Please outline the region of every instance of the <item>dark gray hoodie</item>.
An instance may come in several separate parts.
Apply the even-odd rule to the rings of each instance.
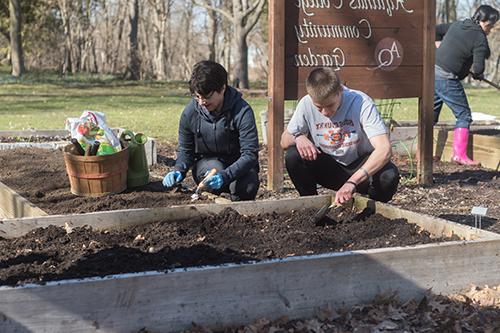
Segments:
[[[436,26],[436,41],[442,41],[440,46],[436,51],[436,64],[446,72],[454,74],[457,78],[461,80],[467,76],[471,70],[474,74],[482,74],[485,69],[485,61],[490,55],[490,51],[486,35],[480,25],[469,19],[455,22],[452,24],[445,24]]]
[[[179,127],[177,157],[175,169],[185,174],[197,161],[205,157],[215,157],[228,166],[221,173],[226,184],[243,176],[252,168],[258,169],[258,153],[259,147],[257,129],[253,111],[237,90],[228,86],[225,92],[222,110],[220,115],[215,117],[205,108],[200,106],[194,99],[188,104],[181,115]]]

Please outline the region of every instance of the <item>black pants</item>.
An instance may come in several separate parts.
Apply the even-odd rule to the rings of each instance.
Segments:
[[[285,157],[285,165],[291,180],[301,196],[312,195],[317,195],[317,184],[333,190],[338,190],[364,163],[368,159],[369,155],[363,156],[348,166],[345,166],[335,161],[333,157],[324,153],[319,154],[315,161],[309,161],[302,159],[295,146],[291,146],[286,150]],[[368,195],[371,199],[384,202],[391,200],[397,189],[399,181],[399,172],[396,166],[389,161],[384,167],[371,177],[357,186],[357,192]]]
[[[255,198],[260,185],[257,168],[252,168],[249,172],[242,177],[233,181],[229,184],[225,184],[220,190],[206,190],[218,195],[223,192],[230,193],[231,201],[252,200],[256,199]],[[228,166],[216,158],[205,158],[196,162],[192,170],[193,178],[197,184],[203,179],[206,172],[214,168],[220,171],[224,169]]]

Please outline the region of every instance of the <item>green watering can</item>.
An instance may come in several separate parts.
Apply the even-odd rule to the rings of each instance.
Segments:
[[[129,159],[127,175],[127,186],[128,188],[141,186],[149,183],[149,173],[147,160],[145,152],[144,146],[148,139],[146,135],[142,133],[135,134],[129,130],[125,130],[121,135],[120,140],[128,144],[129,150]]]

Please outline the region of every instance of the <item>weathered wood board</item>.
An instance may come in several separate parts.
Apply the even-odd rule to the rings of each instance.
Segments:
[[[472,283],[479,285],[496,285],[500,283],[500,235],[452,223],[357,197],[355,206],[362,207],[370,206],[387,217],[402,217],[430,229],[437,234],[455,234],[468,240],[399,248],[391,248],[297,257],[246,264],[235,264],[158,272],[152,272],[79,280],[53,282],[43,286],[0,287],[0,332],[136,332],[143,328],[152,331],[171,332],[189,328],[194,323],[211,327],[242,324],[264,317],[271,319],[286,315],[292,318],[311,316],[320,306],[348,306],[369,301],[377,294],[386,291],[397,291],[402,299],[421,296],[430,288],[436,293],[458,292]],[[0,223],[0,236],[17,236],[37,227],[52,224],[91,225],[103,228],[117,228],[146,223],[160,219],[175,219],[218,212],[229,206],[244,214],[275,211],[282,212],[300,208],[319,207],[332,200],[331,195],[274,201],[246,202],[214,205],[214,204],[98,213],[5,220]]]
[[[500,170],[500,137],[496,136],[478,134],[473,132],[469,137],[468,156],[480,161],[482,166],[496,171]],[[390,136],[393,152],[399,154],[406,155],[410,154],[414,155],[417,151],[417,142],[416,138],[417,132],[417,127],[410,126],[406,127],[398,126],[392,129]],[[441,157],[441,161],[450,161],[453,153],[453,125],[448,126],[438,127],[434,130],[434,154]],[[472,126],[470,130],[494,130],[500,128],[499,124],[495,125]]]
[[[482,166],[496,171],[500,170],[500,136],[492,136],[476,134],[473,133],[469,135],[468,150],[467,154],[471,158],[480,161]],[[446,161],[450,161],[453,155],[453,140],[454,134],[452,130],[448,131],[444,130],[435,130],[435,137],[437,142],[435,146],[435,153],[437,156],[441,156],[441,160]]]
[[[27,217],[44,216],[48,214],[42,210],[34,205],[26,199],[17,193],[12,190],[4,184],[0,182],[0,218],[18,218]]]

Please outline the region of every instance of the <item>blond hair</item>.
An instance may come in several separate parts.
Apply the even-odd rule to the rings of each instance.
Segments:
[[[306,81],[306,88],[307,92],[313,100],[320,101],[324,100],[332,95],[336,95],[342,91],[342,87],[340,79],[338,75],[334,69],[326,67],[320,67],[322,68],[317,68],[310,72]]]

